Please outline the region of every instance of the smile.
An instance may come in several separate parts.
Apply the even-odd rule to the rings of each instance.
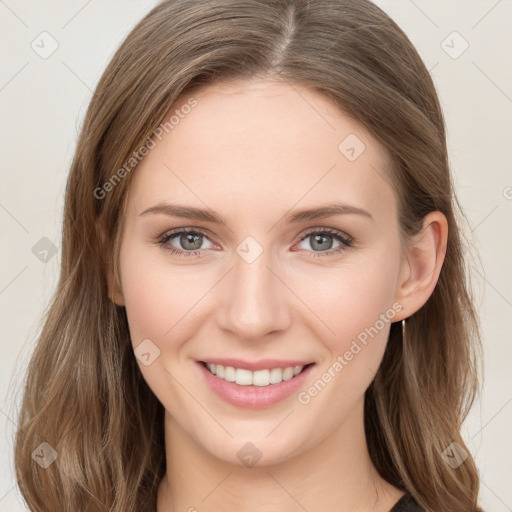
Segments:
[[[207,369],[215,376],[228,382],[233,382],[242,386],[265,386],[277,384],[287,380],[291,379],[301,373],[304,368],[309,365],[281,368],[263,369],[255,371],[241,368],[237,368],[230,366],[225,366],[218,364],[204,363]]]
[[[276,363],[268,362],[253,363],[253,366],[259,366],[259,368],[252,370],[214,363],[207,363],[203,361],[196,361],[196,366],[209,389],[222,400],[234,406],[256,409],[270,407],[295,395],[305,384],[316,365],[315,363],[282,367],[266,368],[264,366],[272,366]]]

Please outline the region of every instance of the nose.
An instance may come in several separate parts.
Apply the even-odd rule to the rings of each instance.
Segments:
[[[270,251],[265,250],[253,261],[247,260],[237,254],[234,255],[234,265],[232,269],[223,281],[218,291],[220,297],[218,302],[217,319],[219,327],[247,341],[255,341],[262,340],[266,335],[284,331],[289,327],[291,319],[290,301],[294,294],[286,286],[284,277],[272,260]]]

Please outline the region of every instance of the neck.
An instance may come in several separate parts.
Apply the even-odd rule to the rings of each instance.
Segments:
[[[210,454],[177,423],[171,416],[166,413],[165,424],[167,471],[159,487],[157,512],[195,511],[210,512],[221,510],[228,512],[239,511],[242,503],[245,511],[292,512],[302,509],[312,512],[330,510],[361,512],[388,512],[404,493],[382,479],[371,463],[364,434],[363,411],[362,401],[339,428],[313,448],[278,464],[247,467],[226,462]]]

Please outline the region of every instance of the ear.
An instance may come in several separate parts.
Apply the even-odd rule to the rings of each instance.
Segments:
[[[413,237],[405,251],[405,255],[402,260],[395,300],[403,305],[402,316],[398,321],[410,316],[420,309],[427,301],[436,286],[446,253],[448,230],[448,224],[445,216],[440,211],[434,211],[425,216],[421,231]]]
[[[125,304],[121,286],[120,282],[116,282],[114,272],[111,264],[110,259],[106,259],[104,265],[105,263],[105,272],[107,280],[109,298],[118,306],[124,306]],[[102,247],[102,254],[108,254],[106,240],[107,239],[106,230],[103,223],[101,221],[98,225],[98,230],[101,241]]]

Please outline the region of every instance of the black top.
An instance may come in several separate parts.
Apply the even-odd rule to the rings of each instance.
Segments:
[[[389,512],[424,512],[419,506],[412,496],[406,493],[394,506]]]

